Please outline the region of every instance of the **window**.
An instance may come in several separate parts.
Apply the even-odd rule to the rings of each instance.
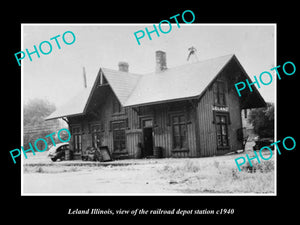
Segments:
[[[75,126],[77,127],[73,127],[72,130],[73,142],[74,152],[80,152],[82,148],[82,137],[81,130],[80,126]]]
[[[186,120],[184,115],[182,114],[180,115],[173,115],[172,118],[172,132],[173,148],[176,149],[180,149],[187,148],[187,143],[186,124]]]
[[[125,133],[126,125],[125,121],[119,121],[117,122],[112,122],[112,126],[113,136],[113,147],[114,151],[124,151],[126,150]]]
[[[92,145],[95,149],[96,148],[101,146],[101,126],[99,125],[93,125],[91,126],[92,140]]]
[[[216,129],[217,137],[217,143],[218,149],[227,148],[229,147],[228,138],[228,116],[225,114],[218,114],[216,115],[215,116]]]
[[[117,101],[119,100],[115,98],[113,101],[113,113],[121,113],[122,111],[122,107],[119,101]]]
[[[214,104],[217,105],[226,105],[225,96],[225,83],[220,81],[216,81],[213,86],[214,98]]]
[[[143,128],[148,127],[153,127],[153,120],[151,119],[144,119],[143,121],[142,119],[143,127]]]

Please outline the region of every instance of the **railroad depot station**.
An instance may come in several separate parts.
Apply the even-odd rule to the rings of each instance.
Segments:
[[[101,67],[96,75],[93,85],[84,89],[74,98],[51,114],[46,120],[61,118],[67,122],[72,136],[70,142],[70,149],[73,153],[73,159],[80,159],[87,149],[106,146],[113,159],[128,158],[154,157],[160,154],[160,157],[201,157],[221,155],[243,149],[242,120],[241,110],[246,109],[265,107],[266,103],[254,85],[253,92],[244,89],[242,96],[238,96],[234,84],[249,78],[242,66],[234,54],[190,63],[172,68],[167,68],[166,53],[162,51],[155,51],[155,57],[156,67],[154,72],[142,75],[130,72],[128,63],[120,61],[118,70],[110,69]]]

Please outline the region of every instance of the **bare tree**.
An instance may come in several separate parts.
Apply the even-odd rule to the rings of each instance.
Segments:
[[[45,121],[45,117],[51,114],[56,108],[54,104],[46,100],[42,99],[37,99],[37,98],[28,101],[24,106],[23,110],[24,110],[23,118],[24,130],[24,134],[23,138],[24,142],[24,148],[28,149],[30,147],[28,143],[31,143],[33,146],[36,139],[41,138],[45,138],[45,136],[54,132],[58,131],[59,124],[58,120]],[[42,141],[38,142],[38,147],[40,150],[45,148],[45,144]],[[49,144],[52,142],[50,140]]]
[[[54,104],[49,102],[49,101],[43,99],[39,99],[35,98],[37,99],[32,99],[28,101],[29,102],[24,105],[24,116],[23,118],[24,126],[27,125],[34,125],[43,122],[45,117],[46,117],[56,110],[56,108]]]

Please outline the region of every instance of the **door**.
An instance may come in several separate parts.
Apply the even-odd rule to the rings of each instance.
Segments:
[[[153,138],[152,131],[153,131],[152,127],[147,127],[143,128],[143,133],[144,149],[144,155],[145,157],[149,156],[153,156]]]

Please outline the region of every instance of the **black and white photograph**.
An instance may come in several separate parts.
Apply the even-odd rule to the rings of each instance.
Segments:
[[[276,137],[276,83],[281,81],[276,80],[277,51],[276,47],[277,27],[275,23],[244,23],[202,24],[169,21],[164,23],[116,24],[59,24],[25,23],[21,25],[21,52],[16,55],[16,66],[21,63],[22,85],[22,151],[11,152],[13,160],[21,160],[21,196],[27,196],[86,196],[90,195],[135,196],[167,195],[172,196],[276,196],[277,192]],[[281,68],[288,74],[292,73],[294,64],[281,62],[280,75],[285,76]],[[286,147],[291,148],[292,140],[286,139]],[[186,12],[186,20],[191,21]]]
[[[298,153],[296,141],[298,132],[297,81],[297,5],[287,2],[262,4],[264,2],[196,2],[187,6],[181,2],[110,2],[86,2],[17,2],[7,3],[2,14],[2,94],[1,105],[2,133],[2,183],[4,199],[2,209],[3,221],[37,224],[48,222],[58,224],[87,224],[141,222],[172,223],[173,218],[176,223],[234,223],[247,222],[269,224],[282,218],[292,220],[297,217]]]

